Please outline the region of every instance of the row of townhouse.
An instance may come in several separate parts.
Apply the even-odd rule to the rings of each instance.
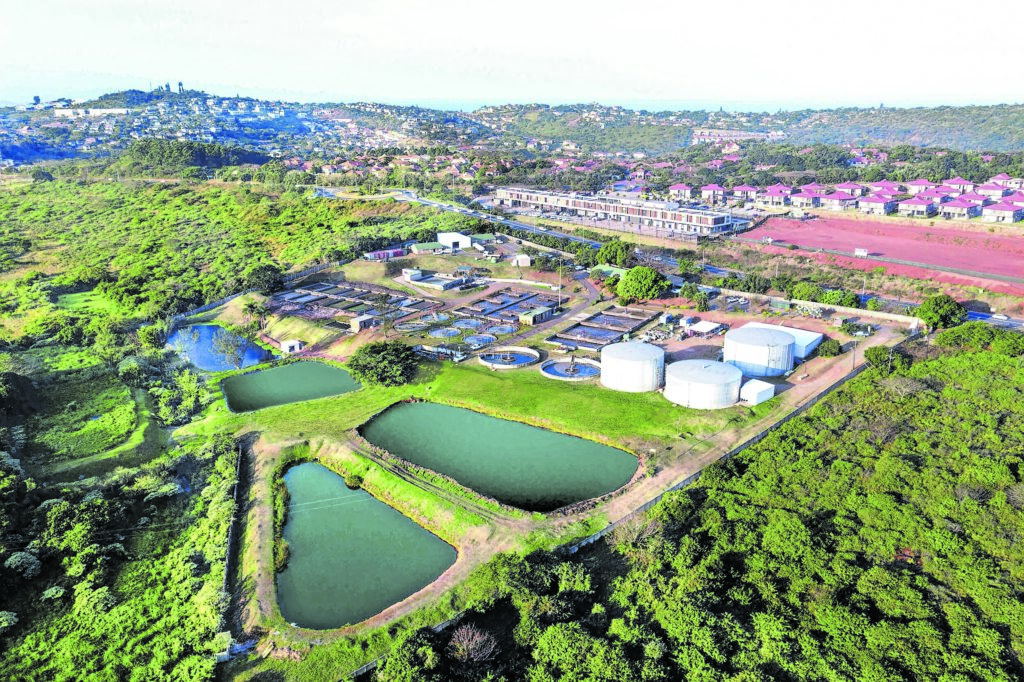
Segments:
[[[1024,179],[1000,174],[983,183],[975,183],[958,176],[937,183],[922,179],[902,183],[886,180],[864,183],[846,182],[828,186],[813,182],[795,188],[780,184],[762,188],[742,184],[729,189],[713,183],[696,189],[684,184],[676,184],[669,188],[670,195],[682,201],[690,201],[697,197],[706,204],[724,204],[746,202],[765,207],[790,207],[804,209],[818,208],[837,211],[856,210],[866,214],[885,215],[895,213],[909,217],[930,217],[939,216],[950,219],[968,219],[978,217],[989,222],[1016,222],[1024,220]]]
[[[699,209],[681,206],[678,202],[591,195],[580,193],[561,193],[510,187],[496,189],[495,204],[511,208],[523,208],[545,212],[557,212],[584,218],[612,221],[663,230],[680,235],[703,237],[711,237],[743,229],[749,224],[748,220],[733,215],[727,211]]]

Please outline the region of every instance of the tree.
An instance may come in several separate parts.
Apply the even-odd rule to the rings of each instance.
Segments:
[[[243,313],[247,321],[256,321],[258,324],[258,329],[263,330],[266,325],[266,319],[270,313],[270,309],[265,303],[255,300],[248,300],[243,306]]]
[[[54,180],[54,176],[49,172],[40,168],[34,168],[31,173],[30,176],[33,181],[37,183],[47,182],[51,182]]]
[[[939,329],[953,327],[963,323],[967,318],[967,311],[964,306],[947,294],[941,294],[929,297],[917,308],[916,316],[931,328]]]
[[[799,282],[793,286],[790,296],[795,299],[813,302],[817,302],[822,299],[824,292],[819,286],[809,282]]]
[[[909,368],[911,364],[911,358],[903,353],[894,348],[883,346],[874,346],[866,350],[864,354],[865,360],[876,370],[881,374],[886,375]]]
[[[630,269],[621,279],[616,288],[617,294],[622,298],[633,300],[648,300],[656,298],[670,286],[670,282],[663,274],[652,268],[645,266],[639,266]]]
[[[381,328],[386,339],[394,326],[395,320],[400,309],[396,304],[397,300],[387,293],[383,293],[373,296],[370,300],[374,309],[377,311],[381,320]]]
[[[5,568],[13,571],[19,574],[25,579],[30,580],[39,575],[41,567],[41,563],[37,557],[27,552],[16,552],[9,557],[4,564]]]
[[[598,263],[614,265],[618,267],[627,267],[631,265],[636,261],[636,257],[634,248],[631,244],[617,240],[604,243],[598,251],[596,259]]]
[[[6,611],[0,611],[0,634],[18,623],[18,618],[16,612]]]
[[[490,634],[471,625],[462,625],[455,630],[447,648],[448,655],[460,662],[477,662],[490,660],[495,654],[497,649],[497,642]]]
[[[406,344],[396,341],[382,341],[368,344],[360,348],[349,360],[348,367],[356,379],[365,384],[387,386],[397,386],[409,383],[415,376],[418,366],[418,357],[415,351]]]
[[[700,291],[693,299],[697,312],[706,312],[710,310],[710,297],[706,292]]]
[[[240,369],[244,363],[246,352],[249,346],[248,340],[241,336],[223,329],[218,329],[214,334],[212,341],[212,347],[215,353],[219,355],[228,364],[232,366],[236,369]]]
[[[840,355],[842,351],[841,343],[834,339],[824,339],[819,345],[817,350],[819,357],[834,357]]]

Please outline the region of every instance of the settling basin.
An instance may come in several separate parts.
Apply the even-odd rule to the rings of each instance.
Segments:
[[[283,476],[291,498],[283,536],[289,545],[290,556],[287,566],[277,577],[278,602],[285,620],[304,628],[329,629],[360,622],[413,594],[433,581],[456,561],[456,552],[451,546],[364,490],[349,490],[341,477],[319,464],[305,463],[292,468]]]
[[[342,394],[359,389],[360,385],[346,370],[316,361],[301,361],[248,374],[233,376],[224,380],[221,385],[229,408],[237,412],[250,411],[272,406]]]
[[[360,428],[360,432],[369,442],[411,462],[449,476],[465,486],[499,501],[529,511],[548,512],[571,503],[603,495],[629,482],[638,465],[636,458],[623,450],[516,422],[496,418],[465,409],[430,403],[402,403],[388,409]]]

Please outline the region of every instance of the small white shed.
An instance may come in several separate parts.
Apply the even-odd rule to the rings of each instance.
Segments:
[[[743,384],[740,390],[740,400],[752,405],[756,405],[764,402],[774,397],[775,387],[773,384],[756,379],[752,379]]]

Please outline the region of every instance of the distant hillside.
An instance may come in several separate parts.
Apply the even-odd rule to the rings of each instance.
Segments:
[[[130,108],[142,106],[152,103],[166,100],[189,99],[199,97],[205,98],[211,96],[202,91],[192,90],[185,90],[182,94],[176,91],[155,90],[147,92],[135,89],[130,89],[123,91],[104,94],[92,100],[75,104],[75,108]]]
[[[790,115],[796,120],[783,127],[789,141],[798,142],[905,144],[921,146],[938,146],[961,150],[1015,151],[1024,149],[1024,104],[1009,105],[911,108],[847,109],[794,112]]]

